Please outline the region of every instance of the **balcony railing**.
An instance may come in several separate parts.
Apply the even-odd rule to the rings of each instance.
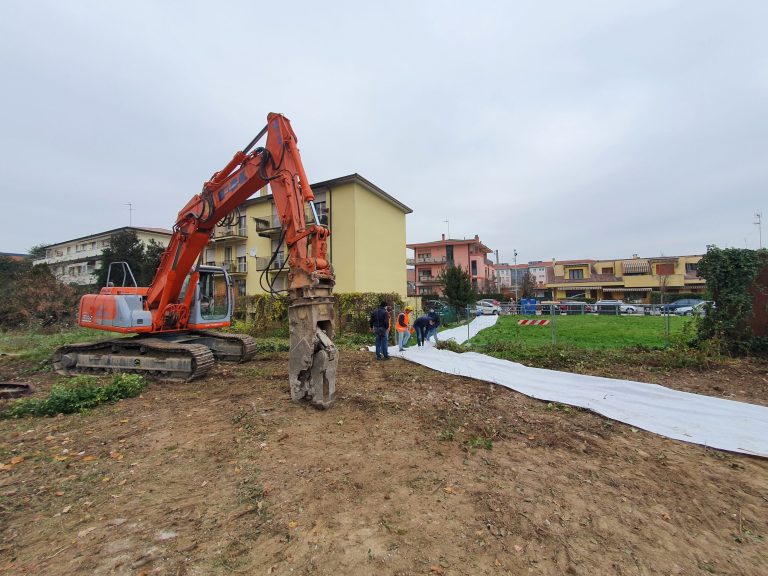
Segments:
[[[281,224],[280,219],[278,215],[271,215],[270,217],[264,218],[260,217],[255,219],[257,232],[272,230],[281,228]]]
[[[247,238],[247,229],[245,226],[241,226],[237,226],[217,227],[214,232],[213,237],[214,240],[218,240],[226,238]]]
[[[437,276],[419,276],[418,278],[418,282],[421,283],[437,283],[441,282],[440,278]]]
[[[443,264],[447,263],[446,257],[442,257],[438,258],[434,257],[415,257],[417,258],[407,259],[407,265],[434,264]]]
[[[221,263],[221,267],[230,274],[247,274],[247,261],[244,260],[240,261],[226,260]]]

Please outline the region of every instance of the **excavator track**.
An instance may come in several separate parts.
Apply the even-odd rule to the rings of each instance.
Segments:
[[[211,349],[217,361],[241,363],[251,360],[255,355],[257,351],[257,343],[255,339],[249,335],[206,330],[208,331],[195,331],[189,332],[189,335],[195,338],[192,342],[199,342]]]
[[[53,366],[57,373],[65,375],[73,375],[87,373],[121,372],[136,373],[155,380],[177,382],[185,382],[205,375],[215,364],[214,354],[208,347],[202,344],[169,341],[157,338],[135,337],[92,343],[72,344],[59,348],[53,355]]]

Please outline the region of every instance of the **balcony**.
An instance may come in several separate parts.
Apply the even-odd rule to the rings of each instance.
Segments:
[[[436,276],[419,276],[418,279],[418,284],[416,285],[427,284],[432,284],[441,283],[441,281],[440,277]]]
[[[247,228],[244,226],[227,226],[223,227],[216,227],[212,236],[211,240],[221,242],[229,240],[242,240],[247,239]]]
[[[448,260],[444,257],[439,258],[427,257],[419,257],[415,258],[410,258],[406,260],[407,265],[435,264],[446,264]]]
[[[268,238],[278,236],[281,232],[281,224],[279,216],[275,215],[272,215],[267,218],[254,218],[256,225],[256,230],[259,236],[266,237]]]
[[[258,272],[265,271],[269,265],[269,271],[278,274],[285,263],[286,267],[283,271],[286,272],[287,268],[283,251],[279,251],[273,261],[270,265],[270,258],[266,258],[260,257],[255,259],[255,265]]]
[[[243,275],[247,274],[247,260],[226,260],[221,263],[221,267],[230,275]]]

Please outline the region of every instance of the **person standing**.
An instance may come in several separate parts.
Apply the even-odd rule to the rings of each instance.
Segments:
[[[410,306],[406,306],[403,312],[398,315],[396,323],[397,339],[398,349],[402,352],[407,345],[407,343],[410,337],[410,313],[414,309]]]
[[[392,308],[389,304],[386,307],[388,323],[386,336],[387,348],[389,345],[389,335],[391,332],[392,309]]]
[[[440,317],[438,313],[433,309],[428,312],[427,316],[431,319],[432,323],[430,326],[425,339],[428,341],[432,336],[436,345],[438,343],[437,330],[440,325]]]
[[[386,309],[387,305],[383,300],[377,309],[373,311],[370,317],[369,324],[370,329],[375,335],[375,344],[376,356],[378,360],[389,360],[388,345],[387,338],[390,320],[389,315]]]
[[[414,328],[416,332],[417,342],[419,347],[423,346],[428,332],[431,329],[432,321],[427,314],[418,318],[414,323]]]

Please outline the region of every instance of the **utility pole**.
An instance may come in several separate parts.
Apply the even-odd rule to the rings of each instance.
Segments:
[[[519,279],[517,267],[517,257],[518,253],[516,249],[513,249],[514,266],[515,296],[515,305],[518,305],[519,299],[518,297]]]
[[[132,213],[134,210],[132,207],[132,203],[126,203],[123,205],[125,205],[129,207],[129,226],[132,226]]]
[[[756,214],[755,212],[755,220],[754,224],[758,227],[759,237],[759,248],[762,249],[762,245],[761,224],[762,214],[761,212],[757,212]]]

